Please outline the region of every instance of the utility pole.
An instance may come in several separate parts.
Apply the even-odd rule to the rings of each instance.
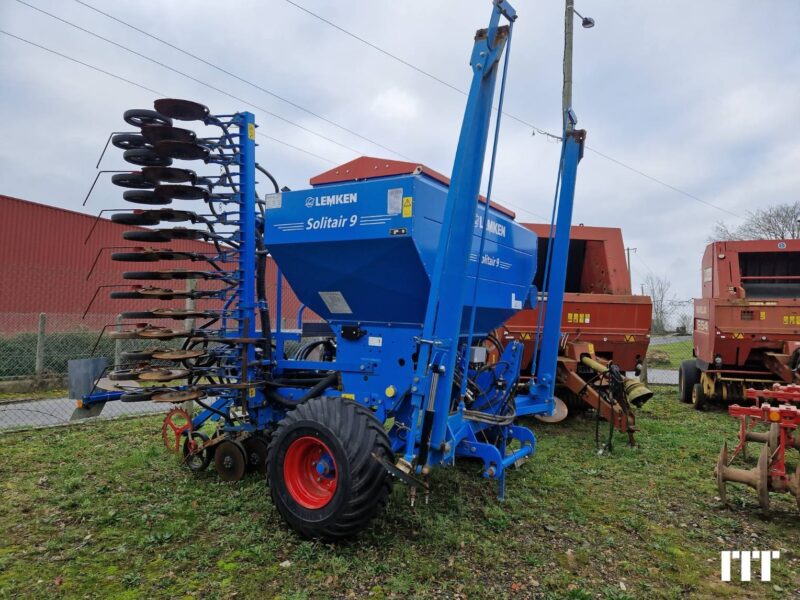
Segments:
[[[627,260],[627,265],[629,276],[630,277],[632,277],[631,268],[631,251],[636,254],[637,248],[626,247],[625,250],[626,250]]]
[[[587,29],[595,26],[595,20],[589,17],[584,17],[574,9],[574,0],[565,0],[565,34],[563,68],[562,110],[563,126],[563,130],[568,133],[574,128],[574,124],[569,117],[569,112],[572,107],[572,92],[573,78],[572,74],[573,66],[573,22],[575,14],[582,19],[582,27]]]

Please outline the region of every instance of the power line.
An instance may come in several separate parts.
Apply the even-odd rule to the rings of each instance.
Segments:
[[[408,160],[412,160],[399,152],[326,117],[303,106],[264,87],[232,72],[214,63],[165,40],[126,21],[101,10],[94,6],[82,0],[73,1],[112,20],[161,43],[185,55],[273,97],[287,104],[376,146]]]
[[[284,1],[320,21],[348,36],[415,71],[462,95],[467,96],[467,92],[431,73],[365,39],[318,14],[292,0],[284,0]],[[729,210],[706,201],[690,193],[644,172],[586,145],[586,148],[601,157],[684,196],[715,209],[739,218],[743,217]],[[505,116],[531,129],[536,133],[552,139],[561,140],[561,136],[540,128],[522,118],[503,110]]]
[[[306,127],[274,113],[264,108],[249,102],[226,91],[201,80],[123,45],[100,35],[60,17],[28,3],[23,0],[15,0],[19,3],[94,37],[117,47],[159,66],[182,76],[215,91],[284,122],[356,154],[362,154],[362,152]]]
[[[139,88],[160,97],[167,97],[168,95],[139,83],[67,55],[1,29],[0,33],[7,36],[82,66]],[[273,141],[316,158],[332,164],[338,164],[337,162],[312,152],[279,139],[257,131],[257,135]]]

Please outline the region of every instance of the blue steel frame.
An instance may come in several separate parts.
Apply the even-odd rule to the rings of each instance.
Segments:
[[[484,477],[498,479],[501,499],[504,493],[505,469],[535,452],[536,438],[530,429],[505,421],[501,424],[478,420],[466,414],[463,392],[452,410],[454,384],[461,388],[456,366],[469,366],[465,354],[474,333],[474,309],[470,314],[466,336],[462,329],[463,307],[475,305],[474,290],[464,284],[473,242],[474,225],[500,59],[517,14],[506,0],[494,0],[488,29],[476,37],[470,63],[473,74],[446,201],[422,328],[388,323],[383,332],[388,344],[415,346],[419,353],[410,381],[409,394],[398,397],[373,393],[358,397],[348,389],[329,388],[322,395],[350,397],[372,409],[383,422],[394,416],[401,423],[389,431],[394,451],[416,474],[426,474],[431,467],[454,463],[457,456],[482,459]],[[258,380],[267,370],[277,375],[299,369],[334,370],[353,381],[353,375],[369,377],[391,368],[379,360],[346,360],[330,362],[282,359],[285,340],[300,338],[298,333],[281,331],[282,276],[278,273],[276,352],[269,349],[258,357],[255,348],[261,333],[256,327],[258,311],[267,307],[256,298],[257,230],[265,225],[257,210],[255,167],[255,122],[252,113],[233,114],[230,123],[239,129],[230,164],[238,169],[238,187],[230,197],[237,205],[237,287],[226,308],[231,308],[235,327],[224,318],[217,335],[236,340],[226,358],[240,385],[235,389],[223,386],[205,389],[216,400],[192,420],[195,431],[210,419],[236,412],[236,417],[220,425],[225,431],[263,431],[277,424],[288,408],[271,400]],[[481,392],[469,410],[503,418],[510,402],[517,416],[552,413],[570,227],[578,163],[582,157],[584,131],[575,132],[572,112],[563,139],[553,237],[546,290],[548,302],[529,394],[514,396],[521,371],[522,345],[516,341],[507,345],[492,371],[471,370]],[[287,399],[304,395],[305,388],[282,388],[279,392]],[[488,200],[480,239],[483,248],[488,211]],[[520,442],[514,451],[507,451],[506,445],[511,439]],[[501,16],[509,22],[508,30],[499,27]],[[341,342],[342,329],[333,327]]]

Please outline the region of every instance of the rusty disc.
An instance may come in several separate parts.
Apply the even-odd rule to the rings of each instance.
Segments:
[[[199,357],[205,354],[203,351],[197,350],[190,350],[171,349],[155,352],[152,355],[154,359],[161,360],[181,361]]]
[[[726,504],[726,481],[724,477],[724,472],[728,465],[728,455],[727,442],[724,442],[722,447],[714,473],[716,477],[718,488],[720,498],[723,504]]]
[[[138,377],[139,381],[147,381],[162,382],[169,381],[186,377],[190,372],[186,369],[150,369],[140,373]]]
[[[180,332],[165,328],[155,327],[151,327],[139,332],[138,333],[137,337],[148,339],[167,339],[189,335],[187,332]]]
[[[123,387],[128,388],[134,387],[139,388],[140,384],[135,381],[127,381],[123,382],[113,381],[108,378],[102,378],[96,381],[95,388],[105,391],[121,391]]]
[[[162,427],[162,439],[165,446],[169,452],[177,454],[181,448],[184,434],[191,435],[192,429],[192,420],[190,415],[185,410],[178,408],[174,408],[166,414]]]
[[[563,421],[568,415],[568,406],[560,399],[556,397],[554,399],[554,410],[552,416],[538,415],[533,415],[540,421],[546,423],[557,423]]]
[[[180,403],[199,399],[205,396],[203,392],[197,389],[193,390],[171,391],[153,395],[151,399],[154,402],[167,403]]]
[[[769,476],[770,452],[768,444],[764,444],[761,451],[756,469],[758,477],[756,490],[757,490],[759,505],[764,511],[768,511],[770,506],[769,493]]]

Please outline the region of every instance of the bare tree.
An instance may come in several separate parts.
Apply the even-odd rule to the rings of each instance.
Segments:
[[[666,332],[667,328],[667,308],[670,301],[670,293],[671,283],[665,278],[651,274],[646,277],[644,283],[645,293],[651,297],[653,310],[652,327],[652,332],[656,334],[662,334]]]
[[[747,212],[747,217],[741,225],[733,229],[729,228],[724,222],[717,222],[709,241],[745,240],[752,239],[800,239],[800,201],[796,202],[774,205]]]

